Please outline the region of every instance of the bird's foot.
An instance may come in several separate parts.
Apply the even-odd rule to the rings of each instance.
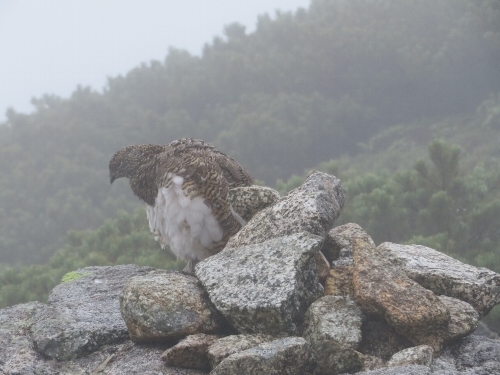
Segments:
[[[194,274],[194,269],[195,265],[199,262],[197,260],[189,259],[187,262],[187,264],[183,270],[184,273]]]

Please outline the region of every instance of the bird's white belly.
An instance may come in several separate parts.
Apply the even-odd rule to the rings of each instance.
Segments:
[[[216,242],[220,241],[224,235],[220,225],[212,214],[211,208],[206,205],[202,196],[191,199],[185,195],[182,189],[183,178],[179,176],[173,176],[173,182],[169,188],[159,188],[154,207],[147,204],[147,213],[150,229],[162,246],[168,245],[173,252],[179,258],[187,260],[202,260],[210,256],[208,249]]]

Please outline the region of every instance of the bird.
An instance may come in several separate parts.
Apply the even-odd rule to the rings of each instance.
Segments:
[[[163,249],[168,246],[177,257],[187,262],[184,272],[193,273],[196,263],[221,251],[231,236],[238,232],[245,223],[239,214],[234,211],[228,200],[228,191],[233,188],[253,185],[254,181],[250,174],[236,161],[218,150],[211,144],[199,139],[183,138],[164,145],[144,144],[127,146],[117,151],[109,162],[110,184],[119,178],[126,177],[134,194],[145,203],[150,230]]]

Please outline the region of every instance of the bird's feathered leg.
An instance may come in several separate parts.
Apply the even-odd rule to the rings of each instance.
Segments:
[[[183,272],[191,274],[194,274],[194,269],[195,265],[199,262],[198,260],[190,259],[188,259],[187,262],[187,264],[183,270]]]

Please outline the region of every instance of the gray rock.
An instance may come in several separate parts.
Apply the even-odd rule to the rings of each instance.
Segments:
[[[195,277],[176,271],[158,271],[150,271],[147,275],[131,278],[120,295],[120,307],[123,318],[127,325],[132,341],[140,343],[164,342],[181,338],[198,333],[217,333],[221,328],[221,322],[219,314],[211,304]]]
[[[309,305],[323,294],[323,287],[318,283],[316,264],[316,254],[322,242],[318,236],[305,232],[284,237],[272,239],[263,243],[236,248],[226,248],[221,252],[202,261],[195,268],[196,275],[202,283],[214,305],[240,333],[262,333],[280,336],[300,334],[303,317]]]
[[[329,295],[321,298],[313,303],[309,308],[304,319],[304,338],[310,343],[313,354],[317,363],[315,373],[320,374],[335,374],[354,369],[360,369],[363,364],[363,355],[355,350],[358,347],[362,337],[361,331],[362,317],[362,312],[352,299],[346,297]]]
[[[352,281],[353,271],[352,245],[351,243],[354,238],[364,238],[375,247],[375,245],[371,237],[358,225],[353,223],[349,223],[334,228],[329,232],[325,239],[322,249],[327,255],[327,259],[331,261],[331,269],[325,281],[325,295],[348,295],[353,297],[354,293]]]
[[[35,301],[30,303],[17,305],[9,308],[0,309],[0,374],[21,374],[25,375],[46,374],[51,374],[55,373],[51,362],[44,362],[44,358],[38,353],[34,349],[29,330],[33,317],[38,310],[43,310],[46,306]]]
[[[228,196],[228,200],[234,210],[247,222],[258,212],[269,206],[270,206],[279,201],[280,197],[279,193],[275,190],[268,187],[254,185],[252,186],[239,187],[229,190]]]
[[[385,322],[371,321],[365,321],[362,326],[362,340],[358,350],[365,355],[379,357],[386,361],[390,359],[392,355],[402,350],[414,346],[411,342],[386,323]]]
[[[46,305],[36,302],[12,306],[11,308],[0,309],[0,374],[4,375],[92,375],[96,374],[117,375],[201,375],[205,373],[197,371],[166,367],[160,359],[161,354],[165,348],[160,346],[138,346],[128,341],[120,344],[106,345],[87,355],[67,361],[56,361],[48,359],[35,351],[30,331],[36,313],[46,308]]]
[[[455,360],[451,353],[449,349],[447,349],[440,353],[439,357],[435,358],[432,363],[431,367],[431,371],[433,374],[448,375],[457,375],[459,374],[456,368],[455,364]]]
[[[231,355],[251,348],[265,342],[273,341],[275,338],[269,335],[260,334],[250,335],[246,335],[232,335],[221,338],[218,340],[208,348],[207,353],[211,368],[215,368],[223,359]]]
[[[225,248],[235,248],[263,242],[273,238],[281,237],[305,231],[319,236],[323,239],[331,229],[343,206],[345,198],[345,192],[339,179],[334,176],[315,171],[310,174],[302,186],[291,191],[277,203],[259,212],[234,236],[228,242]]]
[[[205,370],[211,368],[207,353],[207,349],[218,340],[221,336],[201,334],[194,335],[191,335],[182,340],[174,346],[168,349],[162,354],[161,359],[169,366],[175,366],[185,368],[191,368]]]
[[[335,264],[330,270],[326,278],[324,286],[325,289],[324,292],[325,295],[337,295],[354,297],[353,280],[353,271],[354,267],[351,261],[350,264]]]
[[[209,375],[234,375],[238,374],[267,375],[301,375],[312,370],[313,360],[308,344],[302,337],[288,337],[261,344],[257,346],[229,356],[222,361]]]
[[[484,337],[474,336],[471,335],[462,339],[456,344],[452,346],[451,352],[455,359],[455,363],[458,370],[463,371],[472,368],[484,367],[487,363],[491,368],[495,362],[500,369],[500,340],[492,340]]]
[[[53,375],[126,375],[204,375],[206,372],[190,369],[186,369],[175,367],[167,367],[160,358],[162,352],[165,348],[161,346],[149,346],[137,345],[129,341],[123,344],[108,346],[85,357],[83,357],[67,362],[56,362],[57,371]]]
[[[352,258],[352,251],[351,240],[354,238],[366,238],[374,246],[376,245],[371,238],[358,224],[352,223],[348,223],[334,228],[329,231],[326,237],[321,251],[322,251],[325,256],[330,263],[334,262],[340,257],[346,258],[348,257]]]
[[[361,310],[350,297],[346,297],[329,295],[323,297],[312,303],[307,312],[304,319],[304,327],[303,336],[311,345],[326,340],[331,340],[350,348],[357,349],[362,339],[361,327],[363,318]]]
[[[380,368],[385,367],[385,363],[383,359],[379,357],[367,355],[363,355],[363,358],[362,371],[373,370]]]
[[[447,308],[434,294],[406,276],[404,272],[392,265],[372,244],[367,238],[356,238],[352,240],[354,265],[353,280],[354,293],[356,301],[360,306],[364,313],[383,319],[416,345],[426,344],[432,346],[435,351],[440,351],[445,338],[446,329],[450,320],[450,314]]]
[[[439,298],[444,305],[448,308],[451,318],[447,329],[446,340],[448,343],[472,333],[477,327],[479,316],[475,309],[472,306],[465,302],[451,297],[443,296],[439,296]]]
[[[431,375],[431,371],[429,367],[425,366],[417,365],[411,365],[407,366],[402,366],[386,368],[382,368],[370,371],[357,372],[356,375]],[[445,375],[441,374],[437,373],[440,375]]]
[[[398,366],[417,365],[421,365],[430,367],[432,365],[434,353],[433,349],[427,345],[422,345],[414,347],[408,348],[394,354],[388,362],[387,365],[390,367]]]
[[[127,327],[120,314],[118,296],[125,284],[131,277],[149,272],[152,268],[132,265],[109,267],[88,267],[74,272],[72,281],[61,283],[53,289],[49,296],[46,308],[37,310],[33,318],[34,323],[31,327],[34,343],[38,351],[49,357],[61,360],[81,356],[96,350],[104,345],[122,342],[128,339]]]
[[[378,247],[379,251],[395,265],[404,270],[409,277],[428,289],[439,295],[444,295],[462,300],[473,306],[482,318],[497,304],[500,303],[500,275],[485,268],[480,268],[465,264],[433,249],[418,245],[402,245],[391,243],[383,243]]]

